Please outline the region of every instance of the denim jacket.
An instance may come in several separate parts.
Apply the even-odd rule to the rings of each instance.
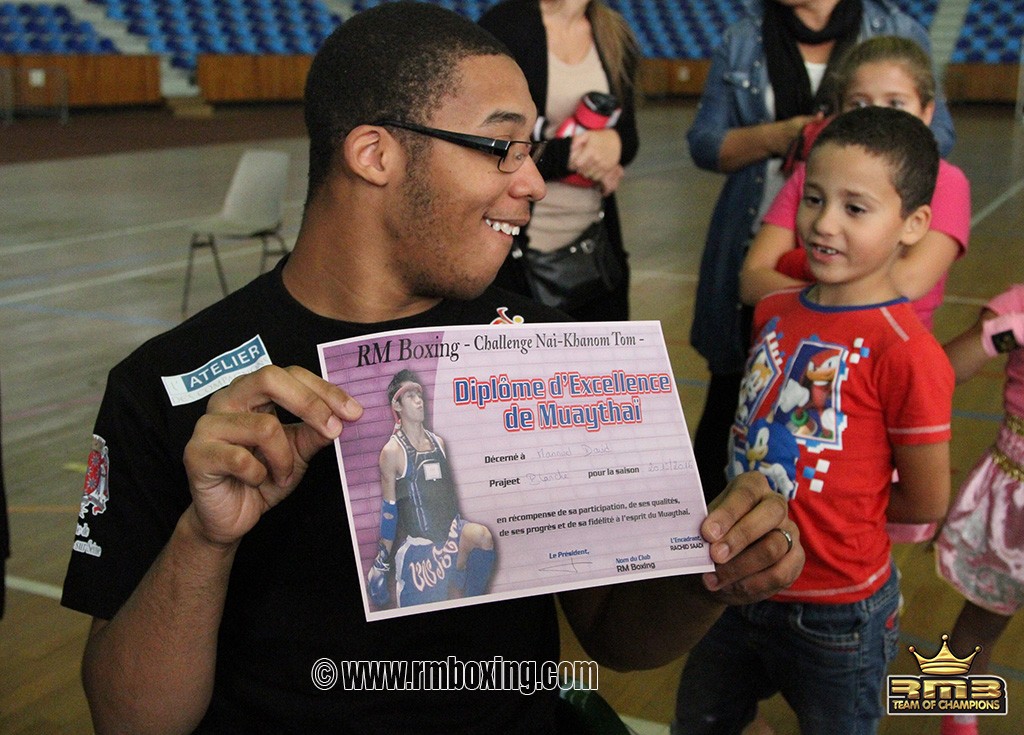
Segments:
[[[715,206],[701,262],[690,342],[707,361],[712,374],[742,373],[749,345],[739,296],[739,276],[764,190],[766,159],[729,174]],[[765,90],[769,83],[761,34],[764,0],[748,0],[745,16],[727,29],[713,59],[693,125],[686,134],[692,159],[700,168],[717,172],[721,144],[729,129],[773,121],[766,107]],[[864,0],[860,39],[880,35],[896,35],[911,38],[930,54],[928,34],[914,19],[903,13],[889,0]],[[943,157],[950,151],[955,140],[951,115],[940,90],[931,126]]]

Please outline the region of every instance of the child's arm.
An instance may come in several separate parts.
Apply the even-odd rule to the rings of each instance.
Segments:
[[[974,325],[954,338],[943,347],[953,367],[958,385],[968,380],[977,374],[988,361],[990,357],[985,351],[982,343],[984,322],[996,316],[990,309],[983,309],[981,316]]]
[[[900,481],[892,486],[887,514],[888,520],[901,523],[928,523],[941,520],[947,511],[951,491],[949,441],[931,444],[907,445],[894,445],[893,450],[894,461]]]
[[[931,291],[951,266],[961,252],[961,246],[955,239],[947,234],[934,230],[929,230],[918,243],[906,249],[900,258],[893,264],[891,272],[893,281],[899,293],[911,301],[920,299]]]
[[[786,288],[803,285],[807,283],[776,271],[776,267],[781,257],[796,246],[795,231],[773,224],[765,223],[758,232],[753,241],[744,261],[740,275],[740,298],[745,304],[754,305],[767,294]]]

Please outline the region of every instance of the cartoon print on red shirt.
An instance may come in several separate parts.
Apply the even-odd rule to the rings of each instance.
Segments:
[[[823,341],[816,334],[800,341],[792,356],[781,351],[776,331],[777,319],[770,319],[762,331],[748,361],[730,442],[731,474],[755,469],[765,475],[773,489],[790,500],[794,498],[798,489],[797,464],[801,448],[816,454],[830,449],[841,450],[846,419],[842,411],[841,391],[851,363],[855,364],[870,352],[860,349],[855,360],[848,360],[849,351],[840,345]],[[821,491],[828,465],[828,461],[816,463],[810,490]]]
[[[796,495],[796,463],[799,453],[798,447],[793,436],[784,425],[775,423],[762,418],[757,420],[750,426],[745,443],[745,451],[738,451],[734,445],[733,452],[736,474],[747,471],[755,470],[765,475],[772,489],[790,500]]]
[[[839,385],[845,373],[843,369],[845,351],[842,347],[820,343],[813,340],[802,340],[789,366],[788,378],[776,404],[775,421],[784,421],[791,432],[798,437],[820,440],[827,445],[841,447],[841,440],[837,433],[840,399]]]

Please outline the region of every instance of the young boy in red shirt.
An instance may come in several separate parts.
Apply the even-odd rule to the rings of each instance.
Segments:
[[[940,345],[918,320],[893,283],[890,270],[904,248],[913,247],[927,231],[939,157],[934,139],[924,122],[899,110],[871,106],[840,115],[822,132],[811,151],[797,223],[817,283],[769,295],[756,306],[753,331],[755,335],[732,432],[732,475],[750,469],[762,471],[776,490],[786,496],[808,557],[803,572],[792,586],[763,603],[729,609],[689,656],[680,684],[674,733],[739,732],[755,715],[758,700],[781,692],[798,717],[802,734],[874,733],[881,715],[881,691],[887,667],[897,651],[899,590],[885,522],[928,522],[943,518],[950,496],[949,449],[953,372]],[[892,485],[893,468],[898,470],[900,485]]]

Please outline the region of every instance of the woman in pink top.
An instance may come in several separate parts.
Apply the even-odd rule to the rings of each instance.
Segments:
[[[878,36],[862,42],[849,51],[836,70],[836,86],[841,111],[868,105],[898,107],[929,123],[934,111],[935,81],[928,55],[910,39],[891,36]],[[941,161],[934,197],[931,203],[933,217],[929,233],[913,248],[908,248],[893,270],[893,277],[902,294],[911,300],[916,313],[927,328],[932,328],[932,313],[942,302],[948,268],[967,250],[970,222],[970,189],[965,174],[954,165]],[[806,255],[795,231],[796,212],[802,195],[805,167],[801,162],[796,164],[791,175],[765,216],[762,227],[752,244],[740,275],[740,294],[743,301],[752,305],[770,292],[814,280],[806,266]]]
[[[950,643],[954,653],[964,657],[980,645],[982,649],[973,657],[971,673],[987,672],[992,649],[1014,614],[1024,606],[1024,426],[1024,284],[1017,284],[988,303],[976,324],[945,346],[959,383],[971,378],[997,354],[1008,353],[1004,391],[1005,418],[994,445],[983,455],[961,487],[936,543],[936,560],[939,574],[967,599],[952,631]],[[942,721],[942,735],[977,735],[978,729],[973,715],[947,715]]]

